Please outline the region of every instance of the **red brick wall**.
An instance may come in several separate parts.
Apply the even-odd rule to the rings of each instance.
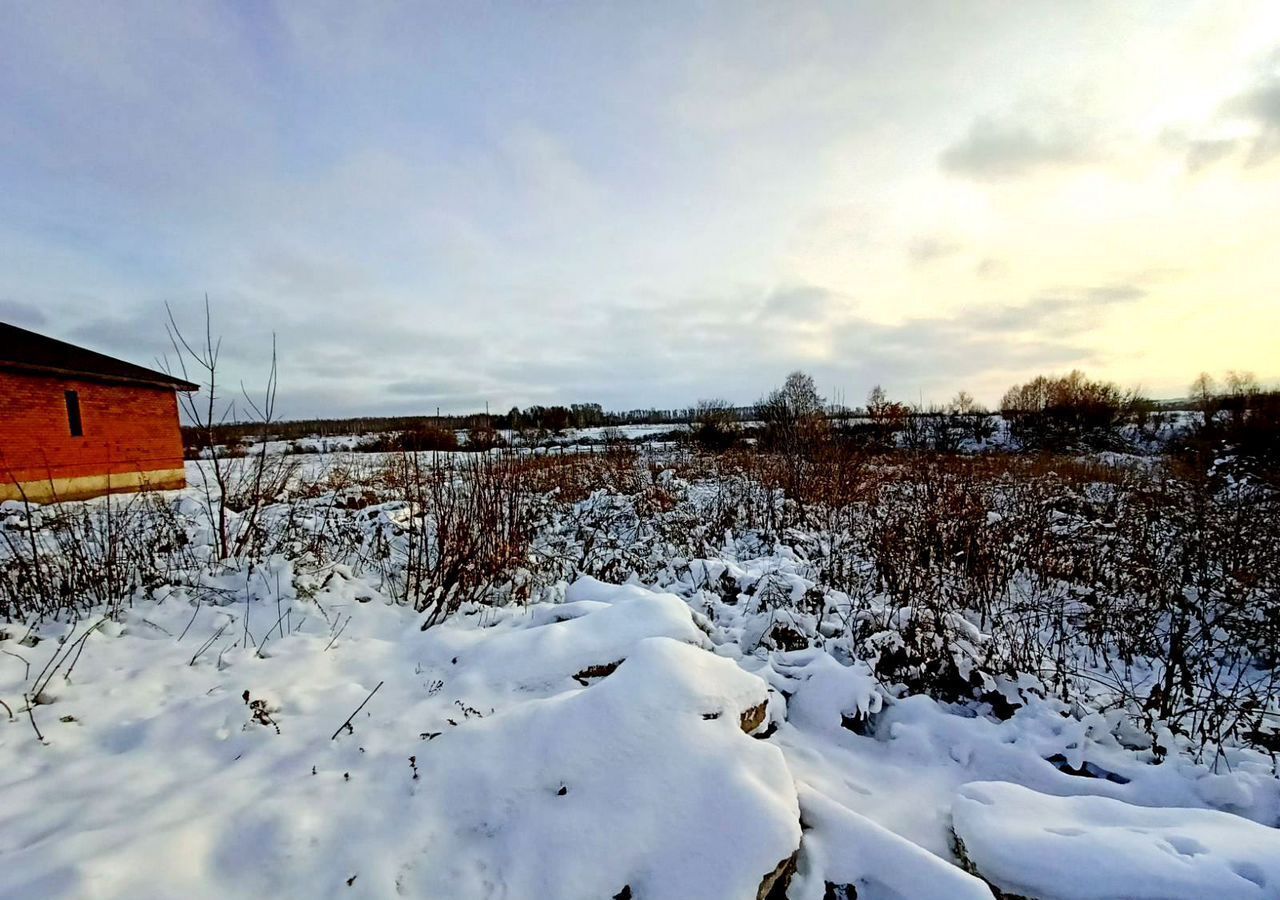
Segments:
[[[176,396],[172,389],[94,382],[0,371],[0,482],[18,482],[182,468],[183,455]],[[84,436],[71,437],[64,391],[78,391]]]

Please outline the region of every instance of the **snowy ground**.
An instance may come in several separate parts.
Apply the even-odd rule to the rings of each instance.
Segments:
[[[963,786],[953,807],[954,828],[968,858],[1004,891],[1025,896],[1055,895],[1080,900],[1114,897],[1154,897],[1191,900],[1208,897],[1275,897],[1280,890],[1280,843],[1275,830],[1214,810],[1141,808],[1103,797],[1049,797],[1006,782],[979,782]],[[1026,865],[1034,857],[1038,864]]]
[[[498,430],[501,438],[512,446],[523,447],[530,446],[541,449],[578,446],[590,447],[614,438],[634,443],[687,431],[690,426],[681,422],[656,425],[629,425],[583,428],[570,428],[529,441],[509,429]],[[375,441],[387,433],[366,432],[360,434],[306,437],[290,440],[250,440],[250,449],[266,447],[268,453],[299,452],[309,454],[337,454],[359,452],[361,446]],[[464,447],[468,441],[469,432],[465,429],[458,429],[454,432]]]
[[[784,554],[753,558],[738,551],[730,562],[693,560],[653,584],[610,585],[584,576],[527,607],[474,607],[425,632],[420,618],[341,565],[322,577],[279,557],[136,599],[118,620],[0,624],[0,696],[15,714],[0,709],[0,897],[190,898],[234,896],[496,898],[753,898],[896,900],[993,897],[991,889],[1043,899],[1280,898],[1280,785],[1262,754],[1238,755],[1227,772],[1129,747],[1120,718],[1079,712],[1051,699],[1033,700],[1003,721],[921,696],[894,696],[839,647],[781,651],[761,640],[779,613],[705,588],[710,584],[756,585],[764,574],[789,581],[797,596],[810,586]]]

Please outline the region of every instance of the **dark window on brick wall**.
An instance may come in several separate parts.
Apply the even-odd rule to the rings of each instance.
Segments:
[[[78,392],[73,390],[69,390],[65,392],[65,397],[70,433],[74,437],[79,437],[83,435],[82,423]]]

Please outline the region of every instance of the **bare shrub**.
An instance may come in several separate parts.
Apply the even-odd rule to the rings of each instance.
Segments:
[[[1011,433],[1025,449],[1040,450],[1102,449],[1116,444],[1117,428],[1131,412],[1138,399],[1136,393],[1125,394],[1112,382],[1090,380],[1080,371],[1075,370],[1064,376],[1038,376],[1029,382],[1011,387],[1001,401],[1001,413],[1010,424]]]
[[[199,450],[200,464],[196,467],[203,485],[202,497],[208,521],[216,537],[216,552],[220,560],[250,552],[263,536],[257,522],[264,504],[280,497],[299,467],[288,455],[271,453],[263,440],[251,454],[220,443],[220,426],[236,418],[236,401],[220,395],[219,365],[222,341],[213,334],[211,309],[206,295],[202,337],[189,341],[168,307],[167,328],[175,359],[165,361],[165,370],[200,384],[204,395],[178,392],[180,408],[188,424],[188,436]],[[246,410],[265,432],[274,421],[278,376],[274,334],[270,365],[261,399],[252,398],[242,383],[241,390]]]
[[[765,448],[789,454],[800,454],[826,438],[828,429],[824,412],[824,400],[818,393],[812,376],[800,371],[790,373],[783,385],[762,398],[757,405],[757,413],[764,426],[760,441]]]
[[[0,618],[23,622],[64,613],[75,619],[96,610],[111,616],[138,595],[175,579],[183,568],[195,565],[185,528],[161,493],[141,493],[111,496],[92,502],[67,502],[41,506],[27,505],[21,515],[9,515],[0,527]]]
[[[483,452],[505,446],[506,442],[498,432],[489,423],[483,423],[468,429],[466,449],[474,451]]]
[[[714,452],[722,452],[734,446],[740,438],[741,428],[729,402],[722,399],[700,399],[695,406],[690,437],[694,444],[701,449]]]
[[[1203,471],[1213,470],[1219,478],[1250,479],[1280,489],[1280,390],[1264,390],[1251,373],[1232,371],[1227,374],[1221,386],[1207,373],[1202,373],[1190,387],[1192,402],[1199,415],[1190,428],[1171,448],[1175,454],[1190,460]]]
[[[456,432],[437,424],[425,422],[416,422],[401,431],[385,432],[364,440],[358,446],[361,451],[370,452],[447,452],[458,451],[460,447]]]
[[[424,614],[423,628],[437,624],[465,603],[492,599],[496,591],[521,600],[520,570],[528,564],[530,544],[538,524],[536,499],[524,479],[524,469],[507,456],[447,457],[435,460],[420,453],[403,453],[390,462],[389,482],[401,492],[403,512],[379,534],[370,562],[381,570],[384,591]]]
[[[908,423],[910,409],[903,403],[889,400],[883,388],[877,384],[869,392],[866,405],[867,418],[870,424],[869,449],[886,452],[897,447],[897,435],[904,430]]]

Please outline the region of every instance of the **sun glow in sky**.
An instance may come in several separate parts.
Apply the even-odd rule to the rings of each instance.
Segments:
[[[711,395],[747,404],[798,367],[853,404],[877,381],[902,400],[943,400],[963,388],[992,403],[1013,380],[1078,367],[1158,396],[1179,396],[1199,370],[1251,369],[1266,381],[1280,375],[1280,3],[1162,2],[1142,3],[536,4],[11,3],[0,35],[0,319],[148,363],[165,349],[163,302],[194,328],[206,291],[225,339],[228,382],[261,380],[273,330],[280,336],[281,405],[288,416],[405,413],[593,400],[614,408],[685,405]]]

